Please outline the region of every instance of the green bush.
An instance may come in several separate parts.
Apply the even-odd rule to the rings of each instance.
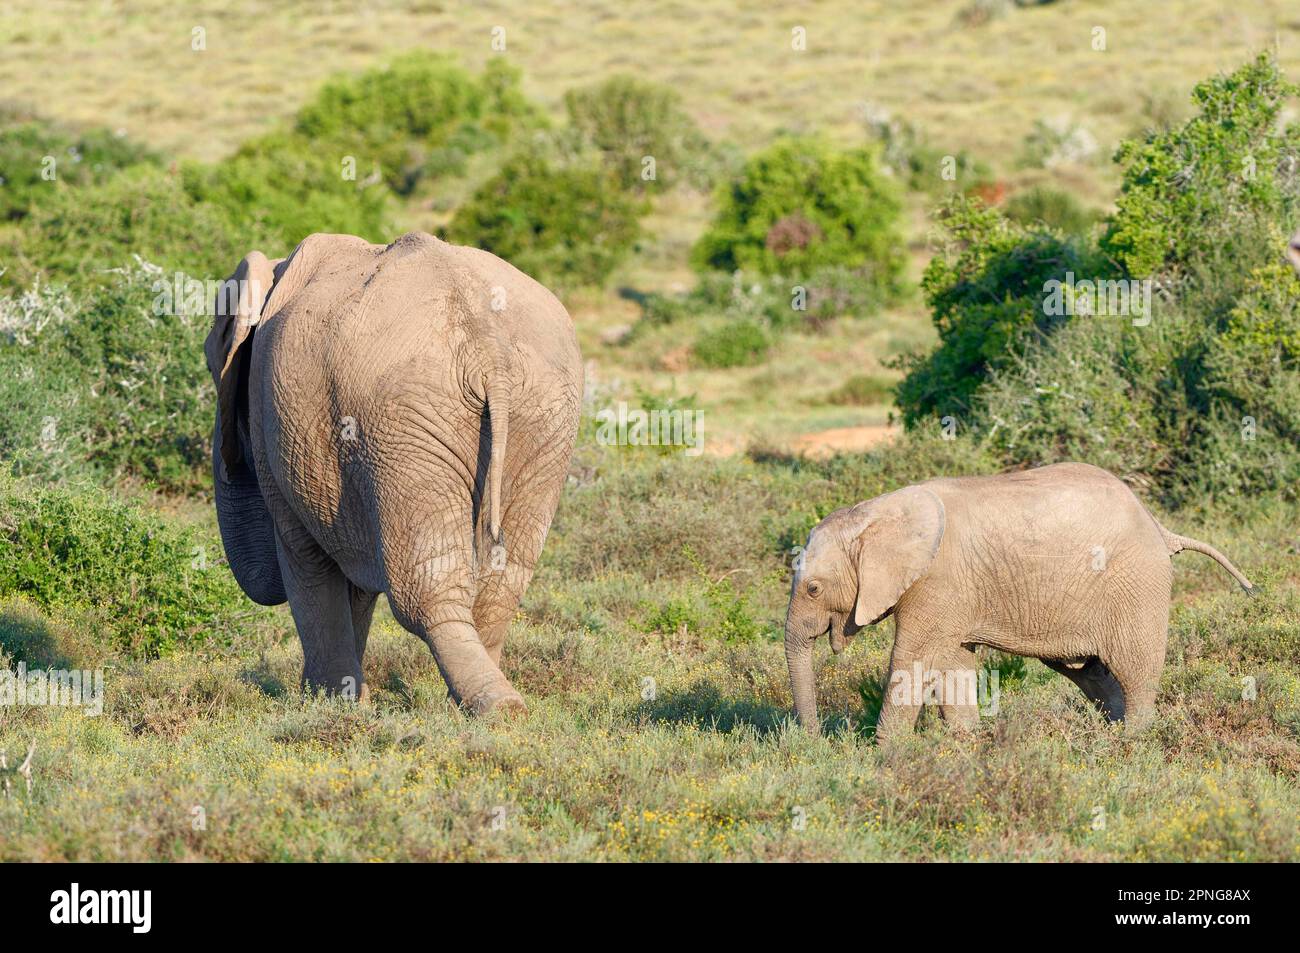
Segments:
[[[121,501],[99,490],[39,489],[0,475],[0,596],[24,596],[49,612],[75,614],[81,623],[96,626],[102,641],[133,658],[155,658],[178,648],[208,644],[227,645],[249,618],[265,618],[265,613],[244,599],[230,572],[220,563],[221,544],[189,527],[178,526],[133,504]]]
[[[358,167],[355,179],[343,178],[343,151],[290,133],[274,133],[242,145],[233,155],[211,166],[187,165],[184,178],[188,198],[206,217],[219,213],[227,220],[226,230],[246,235],[267,235],[264,251],[275,258],[288,254],[306,236],[315,232],[354,234],[375,242],[389,241],[388,193],[382,184],[368,179],[362,166]],[[222,265],[227,274],[253,245],[248,245],[233,258],[226,257]]]
[[[1048,333],[1065,322],[1065,317],[1046,313],[1049,280],[1064,281],[1070,272],[1079,278],[1101,276],[1107,272],[1088,247],[1044,226],[1019,226],[973,199],[957,196],[947,203],[942,218],[953,240],[951,248],[931,260],[921,284],[940,342],[930,354],[901,361],[908,374],[899,386],[898,403],[908,426],[935,415],[969,416],[975,394],[991,372],[1011,363],[1035,333]]]
[[[1097,216],[1083,205],[1070,192],[1045,186],[1037,186],[1014,196],[1006,204],[1004,213],[1008,219],[1026,226],[1042,225],[1068,235],[1083,236],[1088,233],[1097,220]]]
[[[1250,275],[1222,333],[1211,338],[1205,353],[1203,384],[1210,407],[1197,449],[1213,465],[1200,480],[1201,488],[1213,492],[1245,492],[1276,488],[1291,499],[1300,494],[1300,278],[1288,267],[1279,263],[1259,268]]]
[[[158,157],[148,149],[123,136],[104,129],[72,130],[15,109],[0,109],[0,220],[25,218],[32,207],[42,204],[60,189],[102,182],[120,169],[138,165],[158,165]],[[44,177],[47,168],[53,172],[53,180]]]
[[[1158,277],[1167,285],[1189,280],[1220,302],[1229,302],[1230,268],[1242,274],[1273,259],[1278,224],[1295,222],[1300,182],[1300,127],[1280,128],[1279,118],[1284,105],[1296,88],[1284,79],[1271,55],[1263,55],[1230,75],[1214,77],[1197,85],[1192,96],[1199,112],[1183,124],[1122,144],[1117,159],[1123,169],[1122,193],[1101,245],[1134,278]],[[1221,291],[1216,295],[1210,285],[1217,282]]]
[[[96,284],[109,280],[110,269],[129,266],[137,256],[168,270],[224,278],[250,249],[262,244],[269,253],[284,250],[277,242],[271,245],[257,228],[239,229],[218,207],[194,198],[180,174],[147,166],[128,169],[102,183],[74,189],[56,189],[48,199],[33,207],[23,225],[3,280],[11,287],[25,287],[40,274],[77,285]]]
[[[875,114],[866,119],[866,130],[881,147],[881,162],[900,176],[910,190],[940,196],[956,191],[964,192],[989,179],[990,172],[987,166],[964,151],[950,153],[930,142],[911,124],[884,114]]]
[[[1277,127],[1281,101],[1292,89],[1266,56],[1234,72],[1197,86],[1198,113],[1183,123],[1121,147],[1125,189],[1101,243],[1112,259],[1099,260],[1083,242],[1007,224],[985,210],[962,210],[954,219],[965,246],[958,256],[938,256],[927,271],[925,287],[940,333],[940,345],[929,357],[913,361],[898,401],[910,426],[936,412],[957,414],[1011,465],[1038,464],[1063,459],[1086,460],[1119,472],[1172,506],[1273,495],[1295,498],[1300,475],[1300,317],[1296,314],[1300,283],[1281,258],[1297,209],[1297,132]],[[1043,325],[1038,306],[1043,280],[1068,268],[1080,278],[1152,277],[1154,312],[1136,326],[1126,316],[1080,316]]]
[[[898,284],[903,263],[902,242],[897,228],[901,205],[895,186],[880,170],[874,149],[837,151],[822,141],[810,139],[785,139],[749,159],[739,177],[718,194],[718,215],[692,251],[693,263],[701,269],[739,270],[806,276],[820,267],[839,266],[865,270],[879,288],[893,290]]]
[[[505,143],[518,129],[543,125],[543,116],[522,94],[519,71],[499,58],[490,59],[481,77],[476,77],[442,56],[415,51],[397,58],[385,67],[353,76],[339,76],[327,82],[312,102],[299,110],[293,132],[316,149],[327,148],[336,178],[339,164],[345,154],[356,157],[359,177],[377,168],[390,189],[400,195],[410,194],[426,176],[462,172],[468,155]]]
[[[788,331],[819,331],[839,317],[866,317],[878,312],[885,302],[885,296],[868,273],[840,267],[819,268],[806,278],[738,272],[731,273],[705,272],[689,291],[673,294],[651,293],[641,300],[642,314],[634,327],[633,339],[661,326],[703,316],[723,315],[733,319],[747,319],[762,326],[775,336]]]
[[[1146,478],[1167,477],[1174,464],[1168,424],[1174,423],[1173,399],[1160,393],[1168,378],[1161,358],[1168,356],[1168,349],[1153,345],[1149,331],[1109,319],[1090,319],[1071,322],[1049,339],[1032,340],[1025,349],[995,371],[980,390],[976,419],[982,423],[992,446],[1010,461],[1035,466],[1066,460],[1087,461],[1120,475]]]
[[[848,378],[825,398],[827,403],[844,406],[867,406],[892,402],[895,387],[894,383],[888,379],[873,375],[855,375]]]
[[[624,75],[617,75],[597,84],[567,92],[564,99],[570,125],[583,143],[598,152],[618,183],[625,188],[645,190],[651,180],[661,187],[672,187],[684,181],[707,186],[710,175],[707,142],[694,122],[681,107],[679,95],[672,89]],[[645,157],[654,159],[654,179],[646,179]]]
[[[755,617],[758,613],[730,575],[712,578],[708,569],[690,548],[686,547],[683,554],[694,570],[696,578],[693,585],[659,605],[646,605],[642,607],[645,614],[639,625],[642,631],[672,635],[689,633],[699,636],[709,636],[728,644],[742,644],[754,642],[764,635],[775,637],[779,630],[771,623],[765,624]],[[763,581],[775,583],[771,578]]]
[[[1097,141],[1087,129],[1065,116],[1052,119],[1038,119],[1026,139],[1019,161],[1022,166],[1034,168],[1052,168],[1065,164],[1081,164],[1089,162],[1098,156],[1099,148]]]
[[[406,195],[431,176],[464,174],[468,156],[499,146],[520,128],[537,126],[543,119],[521,94],[517,72],[496,60],[478,78],[434,55],[409,54],[383,68],[329,81],[288,128],[247,141],[226,158],[213,164],[183,163],[178,172],[158,169],[155,160],[123,143],[92,137],[78,140],[102,175],[80,177],[80,188],[55,188],[34,208],[20,235],[5,239],[6,285],[23,288],[38,274],[83,283],[97,271],[129,264],[134,254],[169,269],[210,277],[224,277],[252,247],[273,257],[285,255],[311,232],[349,232],[380,243],[392,239],[394,228],[389,213],[393,192]],[[17,137],[8,149],[0,135],[0,160],[12,152],[25,161],[33,143]],[[131,167],[112,177],[107,173],[129,161]],[[20,195],[35,194],[37,182]]]
[[[693,358],[704,367],[717,368],[730,368],[748,366],[760,363],[765,359],[772,343],[768,334],[761,325],[748,318],[739,318],[702,333],[695,340],[692,349]]]
[[[633,248],[640,230],[638,219],[644,210],[644,201],[612,180],[601,168],[556,165],[539,155],[520,155],[510,160],[461,207],[445,231],[449,240],[483,248],[505,259],[537,280],[565,287],[601,284]]]
[[[0,299],[0,454],[20,473],[60,478],[82,474],[101,480],[131,479],[171,492],[194,492],[209,485],[208,450],[215,398],[202,354],[209,325],[207,291],[200,283],[169,304],[162,289],[173,287],[176,278],[153,267],[138,266],[112,274],[110,282],[78,301],[63,292],[38,285],[24,294]]]

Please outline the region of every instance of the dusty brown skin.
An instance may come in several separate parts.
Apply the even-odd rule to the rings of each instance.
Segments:
[[[894,689],[915,682],[915,673],[943,673],[945,686],[974,685],[978,645],[1039,659],[1074,682],[1108,717],[1141,727],[1150,721],[1166,651],[1173,554],[1185,549],[1211,555],[1249,592],[1251,583],[1214,548],[1163,529],[1122,481],[1094,466],[1069,463],[995,476],[931,480],[834,512],[815,527],[796,568],[786,620],[785,645],[797,717],[812,735],[819,732],[811,654],[813,640],[826,632],[836,653],[860,628],[893,614],[896,635],[876,737],[883,739],[913,729],[920,707],[913,692]],[[974,697],[950,692],[937,698],[944,720],[968,727],[979,718]]]
[[[343,235],[312,235],[289,258],[271,263],[257,251],[246,257],[218,297],[216,321],[204,349],[219,392],[213,451],[216,507],[229,564],[246,595],[263,605],[289,602],[304,650],[304,685],[329,692],[363,695],[362,659],[377,593],[386,593],[397,620],[429,645],[455,701],[478,713],[524,705],[498,666],[506,630],[535,567],[563,487],[577,429],[582,389],[582,367],[571,320],[560,302],[547,290],[496,256],[413,232],[384,247]]]

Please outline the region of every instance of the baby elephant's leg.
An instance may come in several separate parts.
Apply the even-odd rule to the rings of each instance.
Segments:
[[[1123,690],[1119,682],[1107,667],[1095,656],[1080,663],[1043,659],[1044,665],[1072,680],[1095,707],[1110,721],[1123,720],[1125,713],[1125,700]]]
[[[935,656],[934,663],[937,678],[941,679],[939,700],[941,717],[951,727],[963,730],[972,730],[978,726],[979,718],[978,685],[978,657],[972,649],[960,644],[949,647]]]

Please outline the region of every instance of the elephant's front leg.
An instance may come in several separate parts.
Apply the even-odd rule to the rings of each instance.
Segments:
[[[900,621],[896,629],[895,641],[885,685],[882,704],[876,726],[876,739],[880,741],[906,734],[913,730],[924,700],[924,681],[926,667],[921,646],[910,632],[905,631]]]
[[[974,651],[961,644],[954,644],[935,652],[933,663],[940,679],[939,696],[940,713],[945,723],[951,727],[963,730],[974,730],[979,724],[978,674],[979,664],[978,657]]]

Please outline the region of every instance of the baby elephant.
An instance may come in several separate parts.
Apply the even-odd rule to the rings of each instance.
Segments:
[[[1172,574],[1170,556],[1185,549],[1211,556],[1250,593],[1252,584],[1217,549],[1163,528],[1121,480],[1090,465],[1068,463],[994,476],[931,480],[834,512],[815,527],[796,568],[786,620],[785,646],[798,720],[812,735],[819,732],[811,654],[813,640],[828,631],[835,653],[862,627],[895,615],[895,638],[877,738],[910,731],[925,700],[938,701],[944,720],[968,727],[978,720],[975,646],[1036,658],[1070,679],[1110,718],[1141,727],[1150,721],[1165,657]]]

